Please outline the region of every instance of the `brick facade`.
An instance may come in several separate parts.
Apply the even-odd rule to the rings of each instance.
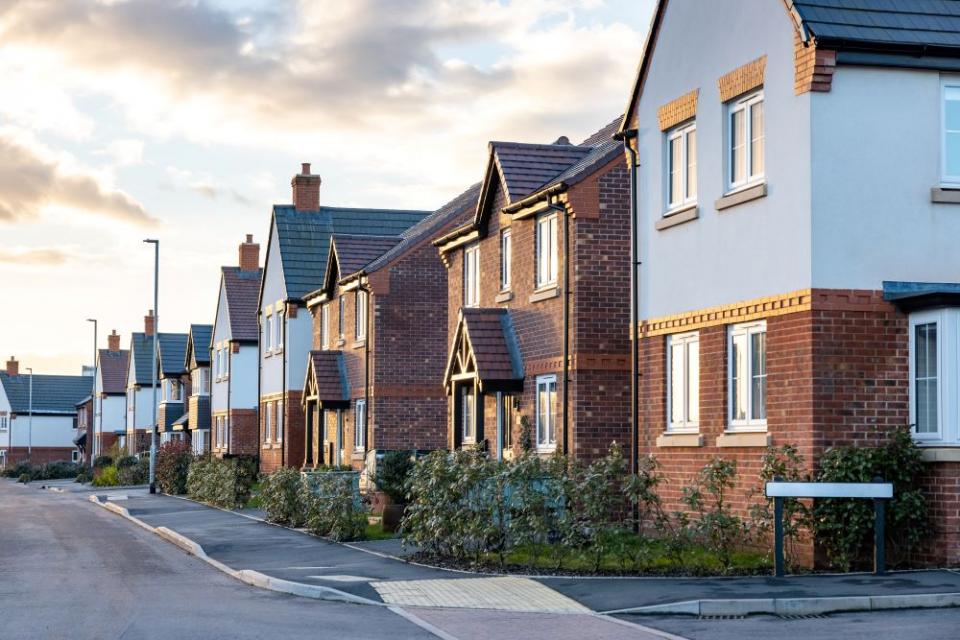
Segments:
[[[261,399],[259,415],[260,472],[270,473],[282,467],[301,467],[305,453],[304,411],[301,405],[302,391],[288,391],[282,394],[274,394]],[[265,441],[264,433],[265,405],[272,404],[271,414],[276,421],[275,409],[277,401],[283,401],[283,438],[280,443],[274,439],[269,443]],[[276,431],[276,422],[272,427]]]
[[[77,450],[72,447],[40,447],[34,446],[30,452],[29,460],[34,464],[42,464],[59,461],[64,461],[68,462],[72,461],[72,453]],[[12,466],[28,460],[28,448],[15,446],[10,449],[5,449],[7,452],[7,465]]]
[[[909,424],[908,317],[883,300],[880,291],[816,290],[809,292],[810,307],[767,317],[767,432],[771,446],[796,445],[810,471],[814,470],[820,456],[830,447],[846,445],[872,446],[886,429]],[[697,471],[717,456],[737,461],[739,478],[731,502],[741,516],[762,489],[757,478],[766,445],[721,447],[728,422],[728,321],[699,326],[699,447],[681,436],[679,446],[663,435],[667,428],[667,334],[642,337],[640,362],[641,454],[653,453],[660,461],[666,481],[660,490],[667,509],[679,509],[682,488],[690,483]],[[932,563],[960,561],[960,514],[957,490],[960,485],[960,462],[928,462],[924,486],[930,501],[932,523],[936,531],[935,544],[920,559]],[[814,547],[807,543],[800,556],[808,565],[814,562]]]
[[[568,406],[570,438],[563,433],[562,408],[556,408],[557,448],[562,450],[567,441],[573,455],[586,460],[605,454],[612,442],[629,443],[629,272],[622,267],[629,259],[629,176],[622,159],[618,157],[571,187],[559,199],[569,219],[570,281],[570,360]],[[514,394],[511,431],[512,455],[518,455],[523,437],[520,418],[526,417],[530,425],[530,441],[536,444],[536,383],[538,375],[557,375],[557,404],[563,401],[563,276],[565,253],[562,244],[563,213],[558,218],[558,282],[554,293],[539,294],[535,281],[535,217],[519,218],[500,212],[508,203],[499,179],[491,191],[479,240],[479,306],[483,308],[508,308],[523,359],[525,375],[521,391]],[[454,337],[463,300],[463,245],[444,253],[448,276],[448,350]],[[496,396],[487,393],[478,405],[483,407],[482,432],[477,435],[487,440],[488,450],[494,452],[497,415]],[[511,232],[511,285],[508,293],[500,290],[500,232],[509,225]],[[453,443],[454,401],[447,399],[448,446]]]

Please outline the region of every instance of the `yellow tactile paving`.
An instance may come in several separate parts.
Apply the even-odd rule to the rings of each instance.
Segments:
[[[565,613],[580,613],[590,611],[585,606],[531,579],[514,577],[490,577],[441,580],[390,581],[370,583],[386,603],[404,606],[431,607],[446,607]]]

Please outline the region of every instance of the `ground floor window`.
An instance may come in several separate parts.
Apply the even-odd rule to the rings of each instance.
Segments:
[[[366,421],[367,409],[365,400],[357,400],[355,404],[354,419],[354,449],[361,450],[365,448],[366,436]]]
[[[276,418],[275,423],[276,442],[283,442],[284,415],[284,405],[283,401],[277,401],[275,404],[275,414]]]
[[[514,400],[512,395],[498,393],[498,430],[500,441],[500,448],[501,456],[505,454],[509,455],[513,445]]]
[[[729,402],[729,425],[732,430],[766,430],[766,320],[749,323],[732,325],[729,330],[728,346],[729,362],[728,376]]]
[[[695,332],[668,336],[667,343],[667,383],[668,431],[697,431],[699,423],[699,334]]]
[[[557,438],[556,427],[557,403],[557,375],[546,375],[537,377],[536,382],[536,436],[538,449],[548,450],[556,447]]]
[[[270,443],[272,439],[272,426],[273,404],[269,402],[264,404],[264,443]]]
[[[460,416],[461,437],[463,443],[474,443],[476,440],[476,397],[475,390],[472,384],[468,384],[460,387]]]
[[[909,317],[909,350],[910,420],[916,440],[927,443],[960,444],[960,410],[958,373],[960,373],[960,307],[912,312]]]
[[[71,461],[75,463],[79,461],[80,457],[80,453],[79,450],[75,449],[71,452]]]

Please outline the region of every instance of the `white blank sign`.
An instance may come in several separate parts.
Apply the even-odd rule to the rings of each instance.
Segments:
[[[767,482],[766,487],[766,497],[828,498],[893,498],[893,483],[829,483],[807,482]]]

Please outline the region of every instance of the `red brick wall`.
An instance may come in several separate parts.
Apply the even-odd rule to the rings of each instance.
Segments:
[[[254,409],[231,409],[229,413],[230,435],[230,449],[229,453],[237,455],[250,455],[255,456],[259,454],[258,411]]]
[[[272,396],[265,401],[261,400],[259,415],[260,471],[264,473],[270,473],[282,467],[294,467],[299,468],[303,465],[305,457],[304,446],[305,442],[304,421],[304,413],[301,404],[302,391],[289,391],[282,395]],[[273,404],[282,399],[284,401],[283,410],[283,439],[281,443],[276,443],[274,434],[274,441],[268,444],[264,442],[264,425],[265,407],[267,403]],[[275,421],[276,410],[271,409]],[[276,432],[276,423],[271,427]]]
[[[62,461],[71,462],[72,451],[76,450],[72,447],[32,447],[30,461],[34,464],[42,464],[57,461]],[[7,466],[13,466],[28,459],[28,451],[27,447],[19,447],[15,446],[11,449],[7,450]]]

